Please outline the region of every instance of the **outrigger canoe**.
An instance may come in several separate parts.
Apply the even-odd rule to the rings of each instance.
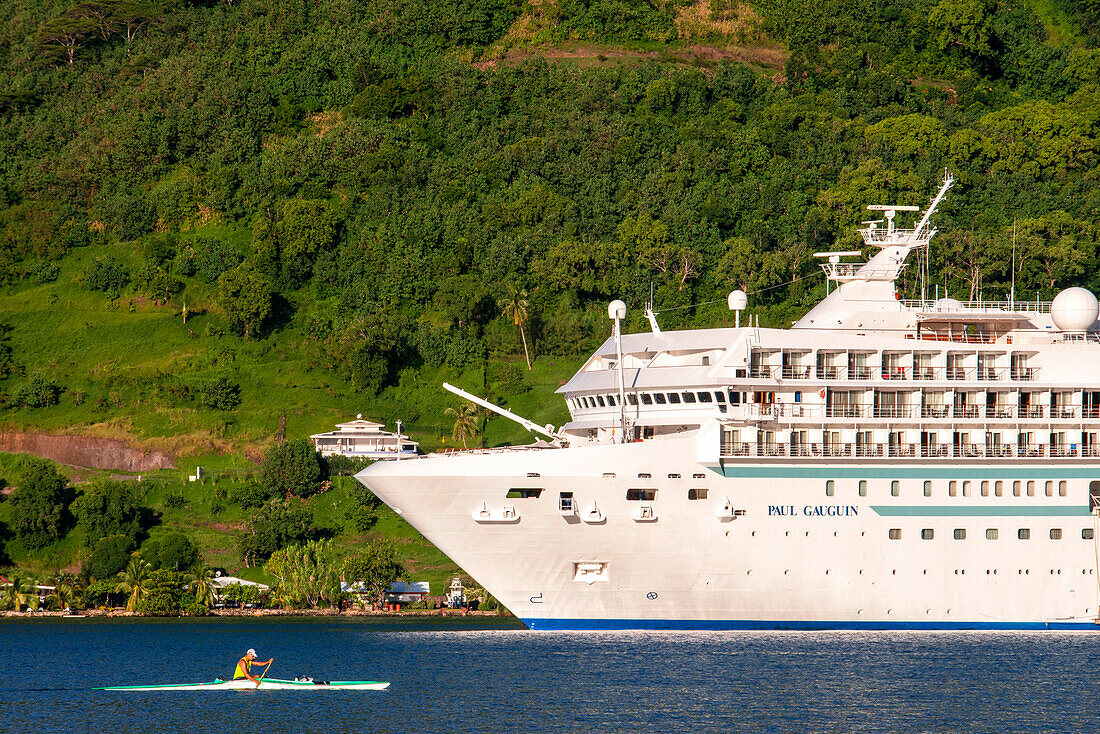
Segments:
[[[263,678],[260,683],[259,690],[385,690],[391,683],[382,681],[327,681],[304,678],[297,680],[284,680]],[[92,690],[129,691],[211,691],[236,690],[256,690],[257,687],[253,681],[246,679],[224,680],[216,679],[212,682],[158,685],[97,687]]]

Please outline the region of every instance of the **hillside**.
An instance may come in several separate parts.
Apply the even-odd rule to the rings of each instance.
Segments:
[[[644,328],[640,309],[652,291],[665,329],[726,325],[725,293],[743,287],[763,324],[785,324],[823,294],[812,252],[859,247],[853,231],[869,202],[922,203],[948,167],[960,182],[943,207],[929,275],[952,293],[997,296],[1007,290],[1012,232],[1025,258],[1016,276],[1017,292],[1048,297],[1067,284],[1100,289],[1100,50],[1100,6],[1091,0],[903,0],[890,4],[779,0],[545,0],[225,1],[13,0],[0,11],[0,427],[115,438],[172,456],[176,467],[153,477],[203,503],[202,491],[182,481],[199,464],[219,468],[227,482],[242,481],[279,432],[302,437],[357,413],[403,426],[428,449],[455,445],[447,409],[461,403],[438,387],[445,379],[497,400],[540,423],[563,423],[568,414],[553,392],[607,334],[606,301],[619,297],[630,306],[628,329]],[[202,516],[209,530],[166,511],[162,520],[200,536],[208,557],[233,567],[240,559],[222,554],[237,516],[231,506]],[[488,445],[528,440],[523,429],[496,418],[483,427]],[[79,562],[76,548],[14,559],[40,569]],[[341,528],[348,546],[360,535]]]

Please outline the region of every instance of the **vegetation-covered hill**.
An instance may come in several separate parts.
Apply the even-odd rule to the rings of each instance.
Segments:
[[[823,294],[812,252],[859,247],[853,232],[869,203],[924,203],[947,167],[960,181],[942,209],[930,277],[956,295],[996,297],[1007,291],[1013,224],[1021,253],[1016,292],[1047,297],[1068,284],[1100,288],[1100,85],[1100,5],[1094,0],[746,0],[317,0],[51,0],[0,5],[0,424],[115,436],[178,451],[183,466],[210,454],[257,452],[275,438],[285,410],[287,436],[301,436],[356,413],[404,425],[429,448],[453,443],[444,378],[499,399],[539,422],[563,422],[565,409],[551,393],[608,330],[604,309],[610,298],[626,299],[636,329],[652,286],[664,328],[725,324],[724,294],[741,286],[764,323],[784,324]],[[519,428],[490,420],[486,441],[523,440]]]

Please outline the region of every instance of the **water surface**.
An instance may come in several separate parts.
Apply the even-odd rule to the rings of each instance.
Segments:
[[[154,621],[88,618],[80,620],[0,620],[0,731],[143,732],[555,732],[1088,732],[1100,730],[1100,690],[1095,662],[1100,633],[870,633],[856,632],[558,633],[522,631],[493,620],[235,619]],[[108,692],[88,690],[93,686],[203,681],[228,676],[246,648],[255,646],[262,660],[275,656],[271,677],[390,680],[388,691]]]

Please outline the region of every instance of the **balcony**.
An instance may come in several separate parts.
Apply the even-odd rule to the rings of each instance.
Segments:
[[[872,379],[874,372],[873,368],[866,366],[848,366],[848,380],[868,380]]]
[[[979,414],[979,410],[977,406],[973,405],[955,405],[953,409],[953,417],[958,418],[977,418]]]
[[[910,418],[912,412],[910,407],[906,406],[892,406],[876,405],[874,408],[874,418]]]
[[[809,367],[797,365],[784,365],[782,368],[782,375],[783,379],[809,379],[811,370]]]
[[[834,405],[826,406],[826,417],[836,418],[837,417],[846,418],[863,417],[864,413],[864,406],[859,404],[846,404],[844,405]]]
[[[818,365],[816,368],[816,378],[820,380],[836,380],[840,378],[840,368],[832,365]]]
[[[884,459],[912,458],[957,460],[962,459],[1017,459],[1053,458],[1063,459],[1100,457],[1100,445],[1082,446],[1075,444],[1020,444],[918,443],[806,443],[792,444],[773,442],[721,442],[721,456],[725,458],[795,458],[828,459],[833,458]]]
[[[1010,379],[1016,381],[1031,381],[1036,379],[1038,371],[1036,368],[1013,367],[1010,371]]]

